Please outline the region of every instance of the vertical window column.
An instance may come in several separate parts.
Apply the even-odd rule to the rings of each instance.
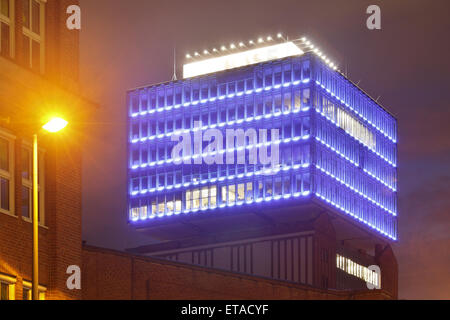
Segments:
[[[12,137],[0,135],[0,212],[10,214],[14,214],[13,205],[14,198],[13,191],[13,176],[14,178],[13,155],[14,150],[13,147],[13,141]]]
[[[14,57],[14,0],[0,0],[0,55],[11,58]]]
[[[44,2],[37,0],[22,0],[23,8],[23,26],[22,30],[23,36],[23,50],[25,59],[24,63],[36,72],[44,73],[45,67],[45,41],[44,37],[45,33],[45,7]]]

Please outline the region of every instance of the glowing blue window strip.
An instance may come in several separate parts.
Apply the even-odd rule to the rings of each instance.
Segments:
[[[179,129],[175,131],[164,134],[155,135],[138,139],[132,139],[131,142],[133,144],[140,142],[144,142],[147,140],[153,140],[157,138],[161,139],[165,137],[169,137],[175,134],[179,134],[199,131],[200,128],[192,128],[190,129]],[[300,109],[292,109],[289,111],[281,112],[274,114],[269,114],[264,116],[267,119],[273,117],[278,117],[282,115],[286,115],[299,113],[300,111],[305,112],[309,111],[311,107],[305,107]],[[217,127],[223,127],[227,125],[233,125],[235,121],[230,121],[228,122],[224,122],[208,126],[204,126],[201,128],[202,130],[213,129]],[[257,116],[258,117],[253,117],[245,119],[246,122],[257,121],[262,120],[263,116]],[[236,121],[236,123],[243,123],[244,119]]]
[[[359,163],[356,162],[352,160],[339,151],[335,148],[330,145],[319,138],[317,137],[314,138],[323,145],[337,154],[341,157],[348,161],[357,167],[359,167]]]
[[[282,198],[281,196],[277,197],[265,198],[258,198],[254,200],[246,201],[239,201],[235,203],[223,203],[218,206],[200,208],[190,209],[186,209],[182,211],[178,211],[173,213],[155,214],[152,214],[146,218],[140,220],[152,219],[157,218],[161,218],[165,216],[178,215],[182,213],[187,214],[202,211],[214,210],[220,208],[231,207],[250,204],[254,203],[259,203],[263,201],[267,202],[280,200]],[[310,191],[306,191],[302,192],[299,192],[291,194],[286,194],[283,198],[287,199],[292,198],[307,197],[311,194]],[[135,222],[141,219],[138,217],[136,218],[131,218],[131,221]]]
[[[363,169],[364,173],[365,172],[373,178],[377,180],[377,181],[381,183],[390,189],[394,192],[398,191],[393,187],[385,182],[381,179],[377,177],[371,172],[368,170],[364,168]]]
[[[366,145],[360,140],[352,135],[344,131],[345,133],[356,140],[360,143],[367,147],[369,151],[370,151],[375,154],[389,164],[395,168],[396,166],[396,164],[392,162],[382,155],[375,150],[371,148]],[[329,118],[324,114],[317,109],[315,109],[317,113],[326,119],[330,122],[333,123],[336,127],[340,128],[338,124],[336,122]]]
[[[393,240],[397,240],[396,236],[388,233],[375,226],[371,223],[359,217],[350,211],[344,208],[330,200],[320,194],[321,193],[316,192],[315,195],[326,202],[327,203],[332,205],[336,208],[345,213],[351,216],[357,220],[364,223],[365,224],[373,229],[386,236],[392,239]]]
[[[343,154],[319,138],[317,137],[315,137],[316,140],[329,149],[344,159],[348,161],[356,167],[359,167],[359,164],[353,161]],[[396,192],[396,189],[391,186],[381,179],[375,176],[373,173],[366,169],[363,169],[364,171],[365,172],[390,189],[395,192]]]
[[[139,167],[144,168],[148,166],[153,166],[158,165],[169,164],[173,162],[181,162],[185,160],[191,160],[195,159],[199,157],[206,157],[210,155],[217,155],[217,153],[222,153],[222,154],[230,152],[235,152],[242,147],[236,148],[231,148],[224,150],[217,151],[199,154],[189,155],[191,156],[185,156],[181,158],[161,160],[162,161],[155,161],[146,163],[142,163],[139,165],[135,165],[131,166],[131,169],[134,170],[138,169]],[[296,142],[300,140],[309,140],[311,135],[306,135],[304,136],[297,136],[291,139],[291,138],[269,142],[265,144],[267,146],[271,144],[280,144],[281,142],[286,143],[292,143]],[[257,147],[261,147],[263,143],[259,143],[259,144],[247,146],[246,149],[251,149]]]
[[[257,176],[275,175],[281,171],[285,172],[291,170],[296,170],[302,168],[310,168],[309,162],[304,164],[300,164],[291,166],[285,166],[282,168],[276,168],[260,170],[253,173],[247,173],[245,176],[250,177],[254,175]],[[240,174],[238,175],[230,175],[226,177],[216,178],[198,181],[199,182],[188,182],[183,184],[184,187],[188,187],[192,185],[197,185],[202,184],[213,183],[217,181],[224,181],[225,179],[230,180],[236,180],[244,178],[244,174]],[[153,193],[157,191],[170,190],[174,188],[177,189],[181,188],[181,184],[171,186],[148,189],[145,193]],[[131,192],[132,197],[137,195],[143,192],[138,191]]]
[[[254,92],[258,93],[263,90],[268,91],[274,88],[271,86],[267,86],[267,87],[255,89],[256,90],[250,90],[239,92],[235,95],[241,96],[245,93],[247,95],[251,94]],[[171,107],[178,108],[182,105],[180,104],[172,106],[168,106],[156,109],[157,112],[169,111],[173,108]],[[182,106],[187,107],[192,105],[196,106],[199,102],[198,100],[191,102],[185,102]],[[289,82],[284,84],[285,88],[291,85],[298,85],[302,81],[297,81]],[[222,100],[226,98],[230,99],[234,97],[234,93],[226,96],[224,95],[220,96],[218,99]],[[216,100],[216,98],[210,98],[208,99],[204,99],[200,101],[200,103],[213,102]],[[148,112],[142,112],[132,113],[131,116],[133,118],[137,117],[140,115],[144,115]],[[304,79],[302,82],[306,84],[310,82],[310,79]],[[280,89],[281,85],[273,89]],[[151,110],[153,111],[148,113],[154,113],[154,108]]]
[[[356,188],[353,187],[331,173],[317,165],[315,165],[317,169],[321,170],[323,172],[348,188],[354,192],[358,194],[372,203],[394,216],[398,215],[394,212],[390,210],[378,202],[374,200],[369,196],[365,194]]]
[[[340,101],[346,105],[344,106],[346,106],[354,112],[365,121],[371,125],[374,128],[394,143],[398,142],[393,138],[391,137],[380,128],[374,124],[364,116],[361,114],[346,102],[334,93],[331,93],[334,96]],[[331,91],[328,89],[322,84],[318,81],[316,79],[316,84],[319,85],[329,93]]]

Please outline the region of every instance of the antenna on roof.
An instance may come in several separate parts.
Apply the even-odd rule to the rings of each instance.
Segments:
[[[381,96],[380,94],[376,99],[375,102],[377,102]]]
[[[177,80],[176,69],[176,47],[174,47],[173,63],[173,72],[172,81],[176,81]]]
[[[361,81],[362,80],[358,80],[358,83],[357,81],[356,86],[359,86],[359,84]]]

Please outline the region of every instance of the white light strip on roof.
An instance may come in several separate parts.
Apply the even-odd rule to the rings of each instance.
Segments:
[[[305,37],[304,36],[301,40],[307,48],[309,47],[312,52],[313,52],[321,58],[328,66],[334,70],[337,70],[338,68],[339,67],[328,58],[316,47]]]
[[[304,53],[299,47],[292,42],[286,42],[279,44],[250,50],[219,57],[196,62],[188,63],[183,66],[183,77],[188,78],[210,73],[231,69],[262,62],[284,58],[289,56],[300,55]]]

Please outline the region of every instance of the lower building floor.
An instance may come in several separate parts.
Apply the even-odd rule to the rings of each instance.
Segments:
[[[285,281],[276,280],[258,276],[183,263],[170,261],[166,259],[144,256],[89,246],[83,246],[83,259],[82,298],[91,300],[95,299],[172,300],[184,299],[213,300],[273,300],[277,299],[288,300],[331,300],[366,299],[393,299],[392,294],[385,290],[342,290],[317,288],[307,285]]]

